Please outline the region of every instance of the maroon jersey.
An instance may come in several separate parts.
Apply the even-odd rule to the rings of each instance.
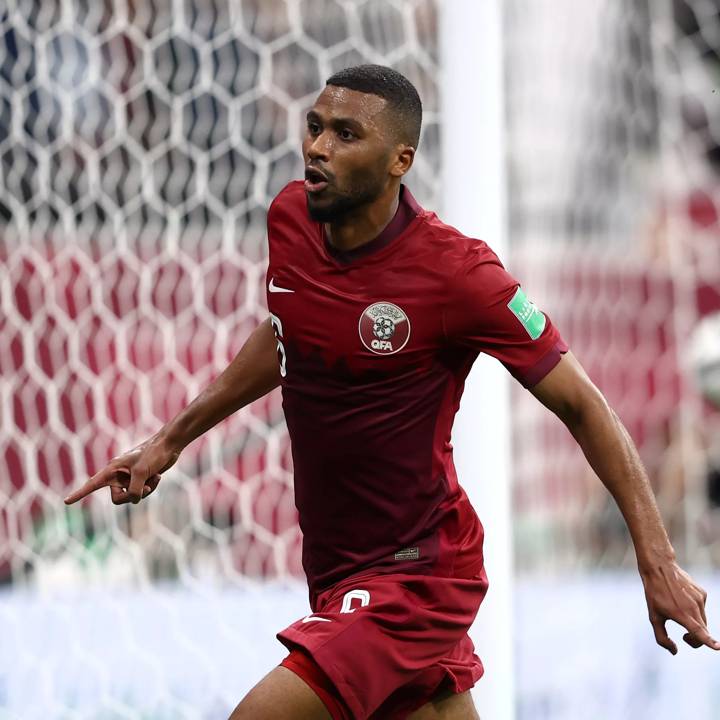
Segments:
[[[303,182],[291,182],[273,201],[268,214],[269,258],[267,299],[278,340],[284,410],[292,445],[296,502],[303,537],[303,563],[312,595],[348,576],[369,571],[473,577],[482,571],[482,527],[457,479],[450,442],[451,430],[467,374],[479,351],[497,357],[519,381],[529,387],[540,380],[568,349],[547,317],[535,308],[484,241],[468,238],[420,207],[404,186],[396,216],[378,238],[353,251],[341,252],[328,243],[323,225],[309,218]]]

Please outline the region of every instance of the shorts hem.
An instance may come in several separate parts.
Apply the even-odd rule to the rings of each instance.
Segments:
[[[363,712],[363,705],[337,666],[318,658],[318,649],[311,649],[299,638],[295,637],[290,633],[284,632],[277,635],[277,639],[290,651],[298,648],[308,654],[317,665],[326,675],[334,686],[342,701],[350,711],[352,718],[361,717]]]
[[[312,655],[303,648],[296,646],[289,650],[289,655],[279,664],[296,675],[313,690],[323,704],[333,720],[354,720],[349,710],[331,678],[319,664]]]

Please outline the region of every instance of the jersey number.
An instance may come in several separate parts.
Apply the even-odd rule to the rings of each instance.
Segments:
[[[364,607],[370,604],[370,595],[369,591],[362,589],[356,589],[348,592],[344,595],[342,604],[341,613],[353,613],[358,608],[353,606],[353,601],[359,601],[359,607]]]
[[[278,353],[280,365],[280,371],[281,377],[286,377],[287,372],[286,365],[286,354],[282,339],[283,333],[281,320],[275,315],[270,313],[271,322],[276,336]]]

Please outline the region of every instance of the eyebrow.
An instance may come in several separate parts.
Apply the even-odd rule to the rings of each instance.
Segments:
[[[363,131],[365,130],[364,126],[355,119],[351,117],[331,117],[327,123],[334,127],[342,126],[345,127],[349,127],[359,131]],[[318,121],[325,122],[317,112],[313,110],[309,110],[306,116],[306,121]]]

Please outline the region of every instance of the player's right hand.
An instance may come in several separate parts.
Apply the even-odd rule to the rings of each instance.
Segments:
[[[112,502],[117,505],[124,504],[129,502],[136,503],[150,495],[157,488],[161,475],[175,463],[180,454],[180,450],[166,442],[162,436],[158,434],[129,451],[112,459],[107,465],[84,484],[65,498],[65,504],[70,505],[84,498],[90,494],[104,487],[110,488]]]

